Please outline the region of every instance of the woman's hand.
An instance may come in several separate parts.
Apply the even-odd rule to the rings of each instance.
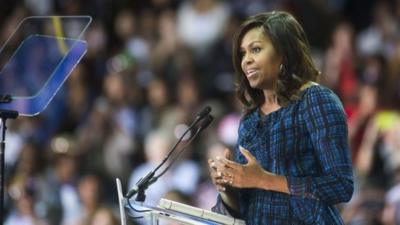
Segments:
[[[241,152],[247,160],[247,164],[243,165],[230,160],[225,158],[220,158],[216,160],[222,165],[221,168],[222,182],[233,187],[242,188],[258,188],[260,189],[276,191],[289,194],[288,184],[285,176],[274,174],[264,170],[259,164],[254,156],[247,150],[241,147],[240,148]]]
[[[232,189],[227,189],[227,186],[228,187],[226,178],[224,178],[223,170],[225,165],[220,163],[219,160],[209,159],[208,161],[210,169],[210,175],[213,182],[217,189],[218,190],[223,202],[230,208],[234,210],[239,210],[238,205],[237,199],[235,197],[232,192]],[[229,149],[225,149],[224,152],[224,159],[229,161],[233,159]]]
[[[220,169],[218,180],[224,183],[233,187],[244,188],[265,188],[264,184],[265,184],[271,174],[265,171],[258,163],[255,157],[247,150],[241,147],[240,148],[240,152],[243,154],[248,163],[243,165],[230,160],[226,158],[217,158],[216,162],[217,160],[221,164]]]
[[[218,156],[216,160],[209,159],[211,177],[218,190],[225,192],[227,187],[246,188],[258,188],[260,189],[276,191],[289,194],[288,184],[285,176],[277,175],[264,170],[259,164],[254,156],[247,150],[241,147],[240,146],[240,151],[247,160],[247,164],[242,165],[231,160],[232,158],[228,149],[225,150],[224,154],[225,158],[219,158]]]
[[[208,162],[210,170],[210,176],[214,184],[219,192],[222,192],[226,190],[226,185],[227,181],[225,178],[225,181],[222,172],[224,165],[222,164],[217,160],[213,159],[209,159]],[[225,149],[224,152],[224,156],[226,160],[232,160],[232,156],[229,149]]]

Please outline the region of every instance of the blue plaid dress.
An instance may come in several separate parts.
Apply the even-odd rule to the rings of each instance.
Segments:
[[[341,103],[337,96],[329,89],[320,85],[314,85],[305,90],[300,99],[265,116],[257,109],[243,117],[239,129],[238,146],[242,146],[251,152],[264,169],[287,178],[290,194],[258,189],[236,189],[240,212],[235,212],[227,208],[219,197],[213,210],[223,214],[227,214],[244,219],[248,225],[278,225],[285,224],[292,225],[303,224],[334,225],[343,223],[339,213],[334,204],[350,201],[353,191],[353,184],[352,167],[348,142],[348,137],[346,119]],[[248,163],[236,147],[235,160],[242,164]]]

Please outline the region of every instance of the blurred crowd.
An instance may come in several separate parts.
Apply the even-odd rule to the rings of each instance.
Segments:
[[[243,19],[258,12],[276,10],[290,11],[303,25],[311,44],[314,59],[323,74],[320,83],[334,90],[343,102],[348,118],[356,190],[350,202],[339,206],[346,224],[357,225],[400,224],[400,0],[323,0],[230,0],[158,0],[140,1],[118,0],[2,0],[0,12],[0,44],[2,45],[19,22],[27,16],[56,15],[90,15],[94,19],[83,37],[88,43],[88,52],[75,69],[55,98],[56,104],[51,103],[44,112],[35,117],[21,117],[8,122],[5,173],[5,224],[92,225],[119,225],[118,203],[115,178],[120,178],[126,192],[142,177],[162,161],[186,126],[192,122],[197,112],[207,105],[213,108],[214,122],[188,148],[164,175],[146,191],[146,204],[157,205],[160,198],[167,198],[209,210],[218,195],[208,176],[207,158],[221,155],[225,147],[234,148],[242,107],[236,99],[231,54],[231,43],[234,31]],[[128,219],[130,224],[143,224],[143,219]]]

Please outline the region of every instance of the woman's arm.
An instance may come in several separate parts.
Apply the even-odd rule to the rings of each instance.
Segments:
[[[346,118],[341,104],[338,98],[329,90],[318,87],[310,90],[305,96],[303,111],[304,110],[303,118],[306,124],[307,129],[312,142],[315,157],[320,169],[319,176],[295,177],[287,177],[290,194],[304,197],[318,199],[331,205],[350,200],[354,189],[353,182],[352,167],[348,142],[348,136]]]

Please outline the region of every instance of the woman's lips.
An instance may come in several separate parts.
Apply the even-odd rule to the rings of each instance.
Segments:
[[[257,74],[257,70],[253,69],[249,70],[246,71],[246,75],[249,79],[250,78],[256,75]]]

